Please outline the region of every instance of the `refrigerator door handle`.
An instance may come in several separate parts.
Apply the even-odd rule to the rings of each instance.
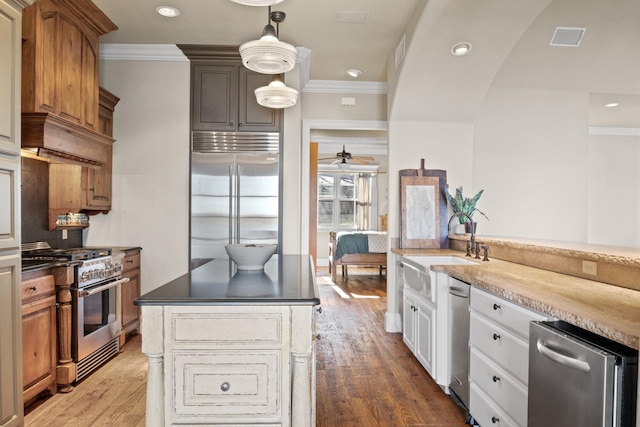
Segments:
[[[228,242],[231,244],[234,243],[233,232],[233,220],[235,216],[233,209],[233,165],[229,165],[228,171],[229,185],[229,196],[230,194],[229,201],[229,238]]]
[[[236,186],[234,194],[236,199],[236,217],[237,215],[235,226],[236,224],[236,243],[240,243],[241,236],[240,233],[240,202],[240,165],[236,165],[236,174],[235,178]]]
[[[548,358],[557,363],[577,370],[586,373],[590,371],[590,366],[587,362],[564,355],[550,349],[543,343],[541,339],[538,339],[536,345],[538,352]]]

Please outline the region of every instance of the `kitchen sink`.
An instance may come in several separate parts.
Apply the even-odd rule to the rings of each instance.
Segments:
[[[432,256],[404,256],[400,259],[403,265],[403,277],[404,285],[412,288],[424,295],[435,303],[435,272],[430,270],[430,265],[477,265],[478,263],[462,257],[453,256],[436,255]]]

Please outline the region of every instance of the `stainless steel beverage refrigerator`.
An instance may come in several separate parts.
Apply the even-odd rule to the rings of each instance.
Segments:
[[[212,138],[211,133],[202,141],[194,137],[191,156],[190,239],[190,264],[193,269],[213,259],[228,258],[224,245],[231,243],[276,244],[281,248],[281,197],[281,177],[279,147],[279,133],[259,134],[248,133],[223,135],[217,134],[218,138]]]

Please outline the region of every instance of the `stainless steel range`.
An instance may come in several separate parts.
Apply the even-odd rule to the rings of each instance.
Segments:
[[[125,283],[130,279],[121,277],[124,253],[112,253],[111,249],[97,248],[85,248],[57,249],[46,248],[42,249],[23,251],[23,262],[42,261],[65,264],[74,266],[75,283],[70,287],[72,298],[72,357],[76,365],[76,381],[83,378],[119,352],[119,339],[121,324],[119,305],[121,284]]]

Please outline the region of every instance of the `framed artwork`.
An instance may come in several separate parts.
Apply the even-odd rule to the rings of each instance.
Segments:
[[[438,170],[400,170],[400,219],[401,235],[400,248],[448,248],[447,229],[446,176],[446,171]]]

